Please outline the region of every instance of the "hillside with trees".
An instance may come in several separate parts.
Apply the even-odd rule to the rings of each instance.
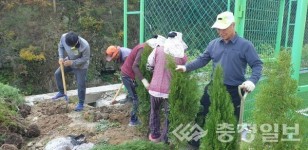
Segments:
[[[0,82],[20,89],[23,94],[28,95],[52,92],[56,91],[54,76],[54,72],[58,66],[58,55],[57,48],[61,34],[70,31],[76,32],[90,43],[91,51],[90,66],[88,74],[88,87],[103,85],[120,81],[113,74],[109,75],[102,73],[103,70],[115,64],[106,64],[103,53],[110,44],[122,45],[123,31],[123,1],[91,0],[92,1],[82,0],[67,0],[63,1],[55,0],[2,0],[0,3],[0,20],[1,24],[0,29]],[[129,35],[128,48],[138,43],[139,21],[137,17],[129,17]],[[134,0],[129,2],[129,10],[138,9],[139,2]],[[75,77],[71,76],[67,79],[69,84],[67,89],[72,89],[76,88],[76,83],[70,82]]]

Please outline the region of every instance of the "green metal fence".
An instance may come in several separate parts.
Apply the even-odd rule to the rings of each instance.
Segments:
[[[292,50],[292,61],[294,72],[293,77],[298,80],[299,86],[299,96],[304,99],[304,103],[301,108],[308,108],[308,94],[307,90],[308,80],[308,67],[307,63],[308,59],[308,36],[306,33],[302,39],[301,34],[308,32],[307,17],[307,1],[301,0],[259,0],[261,1],[246,0],[246,7],[245,24],[243,36],[253,42],[260,57],[264,60],[268,60],[268,58],[274,58],[282,48]],[[254,95],[259,92],[257,89],[247,97],[245,108],[245,121],[248,121],[252,119],[252,112],[254,108]],[[305,28],[301,28],[303,24],[307,24]],[[301,16],[305,14],[305,18]],[[301,18],[304,21],[300,21]]]
[[[189,47],[188,51],[196,51],[202,52],[205,48],[208,42],[209,42],[217,36],[216,30],[210,28],[215,20],[218,13],[229,9],[233,12],[234,5],[234,1],[228,0],[223,1],[219,0],[206,0],[208,1],[200,0],[145,0],[145,37],[148,38],[153,34],[160,34],[166,36],[169,31],[178,31],[183,33],[183,38]]]
[[[166,36],[169,31],[179,31],[183,33],[183,38],[189,47],[187,53],[203,52],[209,42],[213,39],[217,37],[217,33],[211,27],[219,13],[228,10],[234,12],[236,19],[236,29],[238,34],[253,42],[256,48],[258,53],[263,60],[270,60],[267,58],[275,58],[282,47],[292,51],[292,60],[294,72],[292,77],[299,81],[299,95],[305,100],[305,104],[304,108],[308,106],[308,74],[308,58],[308,29],[307,0],[205,0],[140,0],[141,4],[144,5],[144,15],[141,20],[140,24],[144,25],[144,39],[139,40],[141,41],[148,39],[153,34],[160,34]],[[254,95],[259,90],[256,90],[247,97],[246,105],[245,120],[250,120],[252,111],[254,107]]]
[[[267,0],[253,1],[249,0],[251,1],[247,1],[246,15],[245,20],[244,37],[249,40],[252,41],[256,48],[258,53],[259,54],[261,58],[269,58],[274,57],[274,54],[276,43],[279,42],[279,38],[281,38],[281,31],[277,30],[279,25],[280,5],[281,4],[280,0]],[[278,49],[279,51],[279,46]]]

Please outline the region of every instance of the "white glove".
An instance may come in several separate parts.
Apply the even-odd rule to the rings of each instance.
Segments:
[[[186,66],[184,65],[177,65],[176,67],[176,71],[185,72],[186,72]]]
[[[252,81],[246,80],[248,81],[243,82],[241,86],[245,91],[250,92],[254,90],[255,89],[255,85]]]
[[[146,80],[145,78],[141,80],[145,88],[148,89],[149,85],[149,81],[148,83],[147,78]]]

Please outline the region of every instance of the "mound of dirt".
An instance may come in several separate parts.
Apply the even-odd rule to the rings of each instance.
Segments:
[[[137,139],[146,139],[146,135],[140,132],[134,127],[129,127],[128,125],[130,116],[131,104],[127,103],[123,105],[111,106],[109,107],[105,106],[97,108],[90,106],[86,105],[84,111],[80,112],[75,112],[73,109],[76,104],[70,103],[67,110],[65,101],[42,101],[31,107],[31,113],[24,119],[28,122],[32,124],[36,124],[40,132],[40,136],[33,138],[26,139],[23,143],[22,149],[34,149],[39,150],[43,149],[47,142],[55,138],[60,137],[71,135],[78,135],[82,134],[86,136],[87,142],[91,142],[95,144],[102,142],[112,144],[119,144],[130,140]],[[103,130],[100,129],[100,122],[102,119],[107,121],[113,125]]]

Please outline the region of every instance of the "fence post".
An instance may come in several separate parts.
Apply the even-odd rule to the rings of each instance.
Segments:
[[[139,27],[139,43],[143,43],[144,41],[144,6],[145,0],[140,0],[140,10],[138,11],[128,11],[128,0],[124,0],[124,4],[123,24],[123,46],[126,47],[127,47],[128,37],[128,21],[127,19],[128,15],[136,14],[139,15],[140,24]]]
[[[140,0],[140,16],[139,20],[140,18],[140,22],[139,37],[139,43],[143,43],[144,41],[144,14],[145,4],[145,0]]]
[[[301,63],[301,58],[303,43],[306,19],[307,9],[308,1],[306,0],[298,0],[297,3],[296,15],[295,22],[294,33],[292,47],[292,56],[291,56],[293,67],[294,72],[293,70],[292,78],[298,81],[299,81],[299,74]],[[308,89],[308,87],[306,86],[307,88],[305,89]]]
[[[123,46],[126,47],[127,47],[127,35],[128,37],[127,32],[128,25],[127,16],[128,4],[128,0],[124,0],[124,6],[123,11],[124,9],[123,16]]]
[[[235,18],[235,29],[238,35],[242,37],[244,37],[245,18],[246,12],[246,0],[236,0],[235,3],[235,8],[234,12]]]
[[[280,51],[281,43],[282,34],[283,22],[284,14],[285,0],[281,0],[280,2],[278,23],[276,41],[274,56],[276,58],[278,55]]]

